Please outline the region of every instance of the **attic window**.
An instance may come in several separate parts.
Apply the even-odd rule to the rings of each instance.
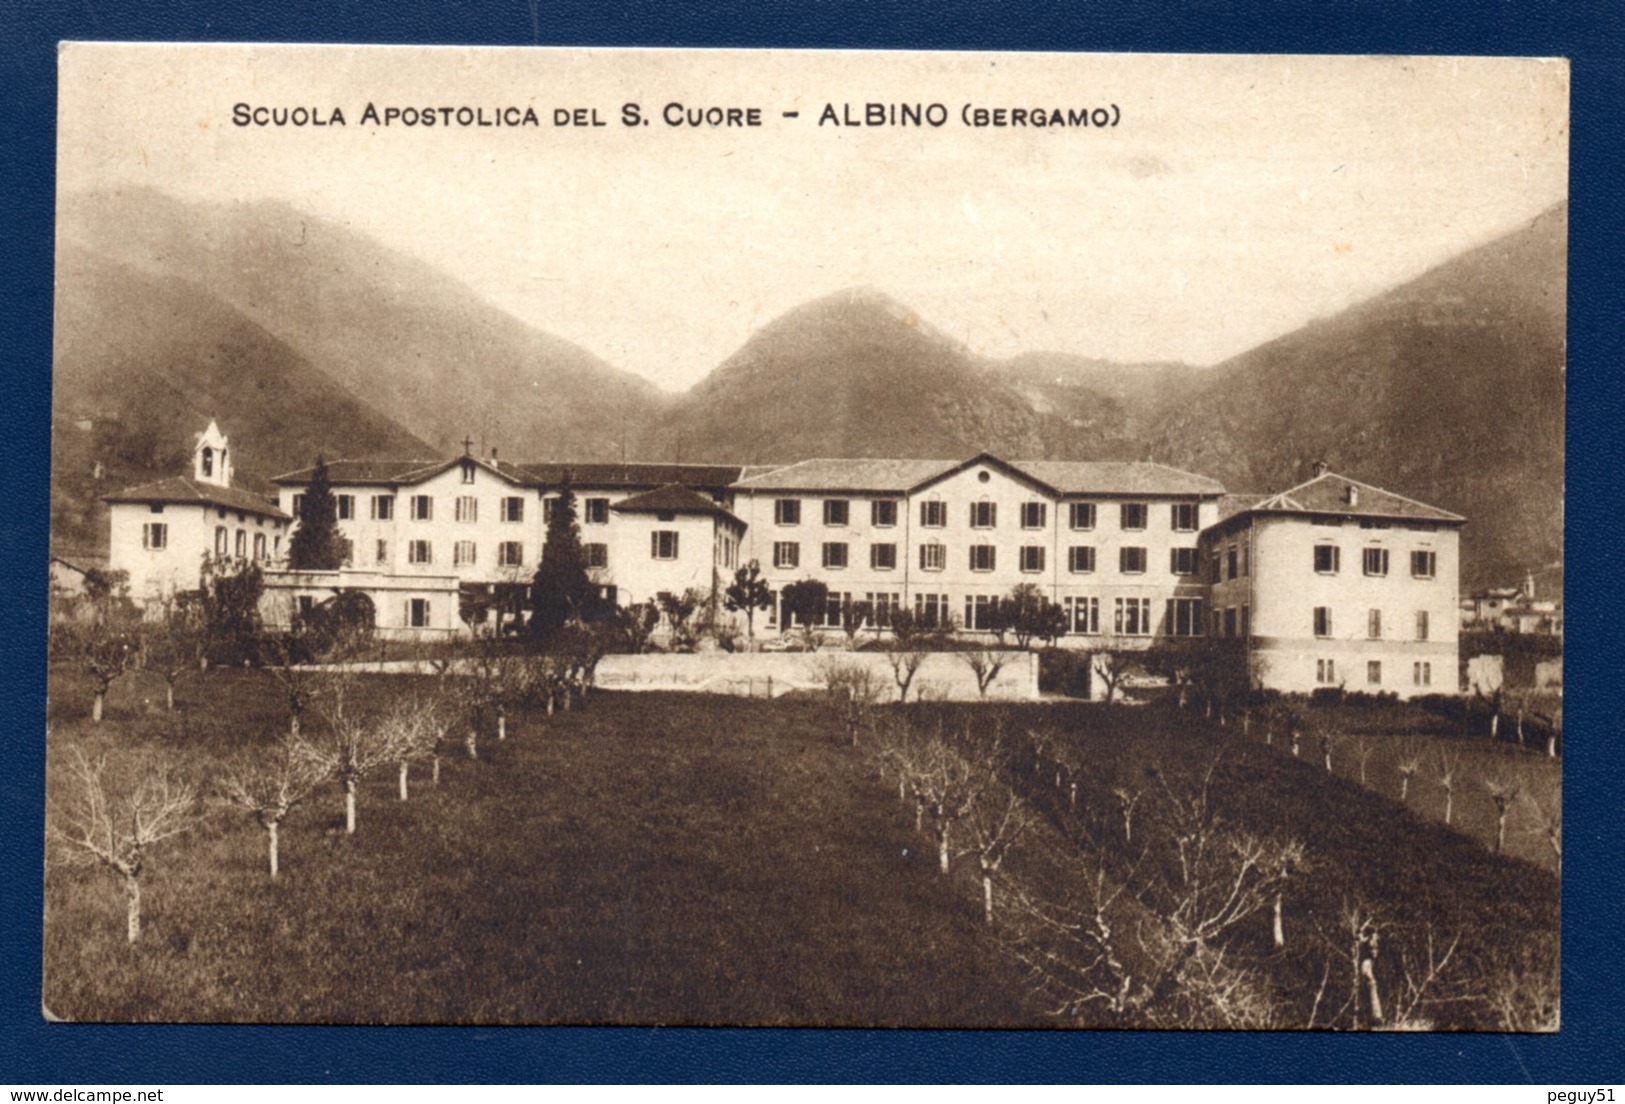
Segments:
[[[671,522],[675,520],[675,513],[671,511],[663,511],[657,513],[657,521],[662,522]]]
[[[1347,505],[1354,506],[1358,505],[1358,489],[1352,485],[1348,485],[1345,490],[1344,499]]]
[[[990,479],[990,473],[984,470],[977,473],[978,482],[987,483]]]

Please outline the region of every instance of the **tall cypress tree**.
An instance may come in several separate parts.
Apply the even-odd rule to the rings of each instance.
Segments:
[[[576,501],[567,470],[548,521],[541,559],[533,580],[533,610],[531,629],[534,634],[545,639],[558,631],[572,617],[590,617],[595,593],[586,571],[578,520]]]
[[[296,529],[289,544],[289,567],[295,570],[335,570],[342,566],[345,553],[345,543],[337,527],[337,503],[331,488],[329,472],[323,456],[318,455],[312,478],[303,495]]]

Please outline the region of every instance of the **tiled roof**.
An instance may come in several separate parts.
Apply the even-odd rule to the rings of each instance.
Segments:
[[[1155,462],[1109,461],[1038,461],[1015,461],[1012,465],[1066,495],[1221,495],[1225,489],[1218,481]]]
[[[186,477],[173,477],[106,495],[102,500],[111,503],[196,504],[224,507],[278,519],[290,518],[268,499],[244,490],[201,483]]]
[[[454,462],[442,459],[414,459],[410,460],[334,460],[327,463],[330,482],[334,484],[389,484],[417,482],[430,477],[449,467]],[[277,476],[272,481],[278,484],[305,485],[310,482],[315,470],[314,466]]]
[[[812,459],[769,470],[740,480],[737,486],[745,490],[824,491],[874,491],[902,493],[956,466],[960,462],[947,460],[859,459]]]
[[[1329,514],[1348,517],[1366,517],[1463,523],[1463,517],[1386,490],[1328,471],[1300,485],[1263,498],[1242,512],[1257,513],[1290,513]]]
[[[732,514],[713,500],[689,488],[675,484],[669,484],[657,489],[632,496],[615,504],[612,508],[619,512],[692,513],[701,513],[733,518]]]
[[[644,463],[590,463],[533,462],[498,465],[506,474],[510,472],[527,483],[545,486],[557,486],[563,482],[567,473],[573,487],[645,487],[654,488],[674,484],[690,487],[724,488],[738,480],[741,470],[737,465],[672,464]]]
[[[1218,507],[1218,520],[1222,521],[1237,514],[1253,508],[1269,496],[1257,493],[1243,494],[1238,493],[1234,494],[1228,493],[1220,496]]]

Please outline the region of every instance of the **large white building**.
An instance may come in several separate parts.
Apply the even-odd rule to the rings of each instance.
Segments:
[[[714,595],[743,563],[757,562],[775,595],[795,580],[820,579],[831,593],[823,624],[838,625],[843,599],[870,603],[878,631],[897,608],[974,633],[985,630],[989,603],[1028,582],[1066,610],[1068,645],[1141,648],[1159,639],[1214,636],[1246,639],[1254,677],[1263,685],[1295,692],[1330,686],[1411,694],[1454,691],[1459,517],[1327,471],[1278,496],[1232,496],[1212,479],[1149,462],[1008,461],[986,453],[964,460],[815,459],[782,466],[519,463],[466,455],[448,460],[334,461],[327,468],[350,558],[338,572],[289,572],[283,552],[314,468],[279,476],[277,505],[231,489],[223,439],[213,425],[199,444],[192,480],[170,480],[113,496],[113,566],[128,569],[140,598],[194,585],[203,554],[218,550],[264,561],[272,621],[348,590],[371,598],[378,630],[386,636],[421,638],[464,633],[470,596],[520,610],[543,549],[547,519],[566,484],[574,495],[589,574],[605,598],[622,606],[692,589]],[[165,517],[186,523],[154,545],[145,510],[175,510],[185,494],[196,498],[196,509]],[[767,627],[787,627],[776,603]]]

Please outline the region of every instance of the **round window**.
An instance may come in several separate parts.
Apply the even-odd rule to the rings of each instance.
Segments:
[[[986,471],[979,472],[977,477],[980,482],[985,483],[990,480],[990,474]]]

